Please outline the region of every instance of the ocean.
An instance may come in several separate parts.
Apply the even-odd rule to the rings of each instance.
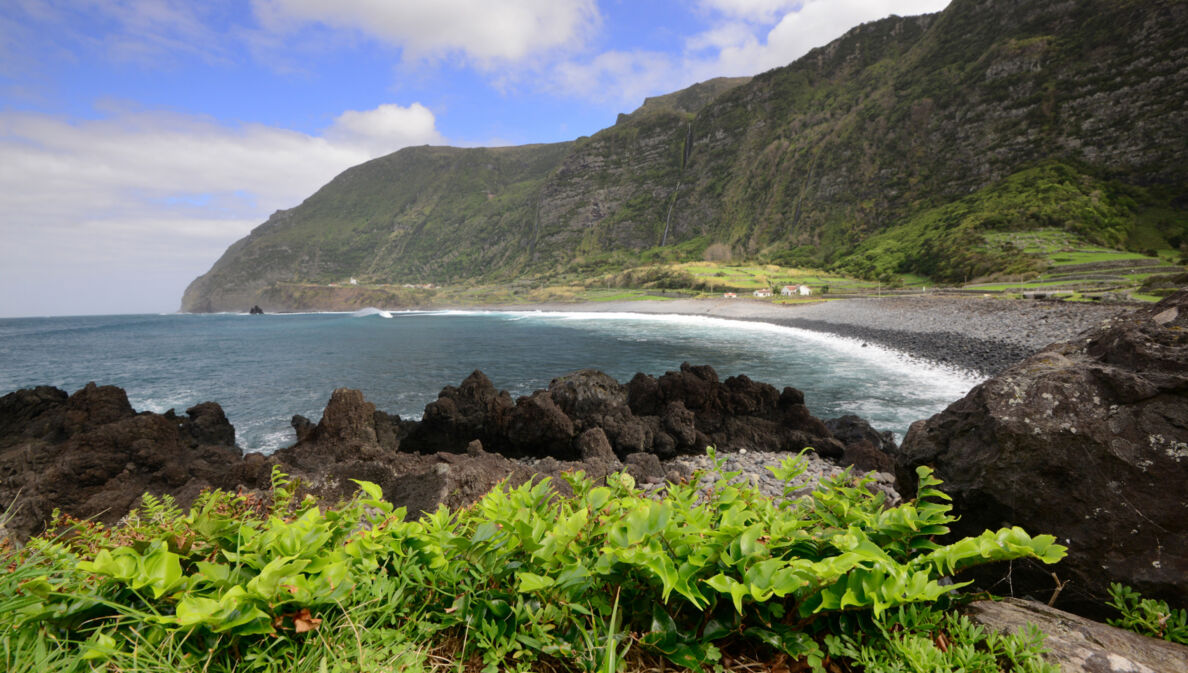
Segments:
[[[823,419],[853,413],[901,437],[911,422],[930,416],[962,396],[980,380],[974,373],[946,369],[890,350],[831,335],[768,324],[701,317],[606,313],[482,312],[472,311],[389,312],[370,309],[350,314],[195,315],[175,314],[0,319],[0,394],[35,385],[52,385],[73,392],[89,382],[124,387],[134,408],[149,411],[183,410],[202,401],[218,401],[237,430],[237,443],[247,451],[271,452],[296,441],[289,419],[297,413],[316,421],[334,388],[357,388],[381,410],[415,420],[445,385],[457,385],[475,369],[483,370],[496,386],[519,396],[546,387],[551,379],[582,368],[599,368],[624,383],[638,371],[658,376],[685,363],[712,365],[722,378],[740,373],[775,386],[801,388],[811,413]]]

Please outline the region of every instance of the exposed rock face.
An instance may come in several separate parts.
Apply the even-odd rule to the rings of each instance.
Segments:
[[[908,479],[916,465],[933,464],[963,519],[953,528],[959,536],[1006,524],[1020,525],[1034,533],[1052,533],[1070,548],[1068,558],[1054,569],[1062,581],[1069,581],[1057,605],[1085,614],[1099,614],[1110,582],[1125,582],[1148,596],[1164,598],[1177,605],[1188,605],[1188,500],[1183,497],[1188,480],[1188,291],[1180,291],[1157,304],[1113,320],[1071,342],[1053,345],[976,388],[940,414],[912,425],[897,458],[900,480]],[[994,588],[1047,596],[1055,587],[1048,571],[1016,566],[1007,583]]]
[[[838,418],[826,420],[825,424],[829,431],[846,447],[840,462],[844,465],[852,465],[861,470],[894,473],[895,469],[893,455],[899,450],[890,431],[880,432],[876,430],[866,421],[855,415],[846,415]]]
[[[279,211],[228,250],[209,272],[192,283],[181,302],[185,311],[239,310],[254,303],[271,312],[279,308],[411,305],[417,298],[327,287],[316,279],[356,275],[398,285],[407,277],[440,282],[465,278],[499,278],[567,265],[579,254],[643,249],[704,238],[748,255],[763,251],[824,263],[858,242],[941,204],[950,204],[1047,159],[1086,168],[1070,184],[1101,175],[1137,186],[1160,184],[1182,199],[1188,171],[1182,156],[1188,120],[1187,8],[1179,0],[1048,2],[1017,0],[955,0],[939,15],[888,18],[864,24],[793,62],[742,82],[709,82],[651,101],[605,130],[569,143],[501,148],[410,147],[347,170],[294,209]],[[347,226],[340,214],[349,208],[355,219],[385,226]],[[492,198],[473,199],[475,184],[482,184]],[[1029,193],[1018,206],[1045,200],[1039,193]],[[920,260],[931,273],[944,257]],[[293,292],[287,283],[311,281]],[[946,217],[937,234],[957,221]]]
[[[1030,625],[1036,625],[1046,636],[1043,646],[1049,651],[1045,658],[1060,665],[1061,673],[1181,673],[1188,670],[1188,647],[1136,634],[1128,631],[1078,617],[1037,602],[1009,598],[1001,602],[979,601],[968,606],[965,611],[971,621],[999,632],[1020,633]]]
[[[720,381],[712,367],[685,365],[658,378],[639,373],[625,386],[600,371],[585,370],[551,381],[549,388],[512,402],[510,394],[496,389],[482,372],[475,372],[457,388],[447,386],[436,401],[427,406],[422,422],[401,441],[401,450],[426,453],[440,451],[461,453],[471,440],[479,440],[488,450],[515,457],[550,457],[574,461],[582,456],[578,438],[587,430],[600,427],[615,454],[621,459],[632,453],[651,453],[664,460],[680,454],[700,453],[711,444],[724,451],[750,450],[797,451],[809,445],[829,458],[841,456],[844,448],[804,406],[803,393],[790,387],[778,392],[774,387],[739,376]]]
[[[7,529],[22,538],[40,531],[56,506],[78,517],[93,517],[109,524],[119,519],[145,492],[173,494],[184,505],[206,487],[234,488],[240,484],[255,485],[259,477],[267,481],[267,470],[260,470],[259,461],[244,461],[234,443],[234,430],[217,404],[209,402],[190,408],[185,418],[172,414],[135,413],[121,388],[91,384],[71,395],[50,386],[23,390],[0,397],[0,502],[18,504]]]
[[[639,374],[626,386],[601,372],[586,370],[553,380],[548,389],[514,400],[477,370],[457,387],[448,386],[426,409],[422,422],[405,421],[378,410],[355,389],[334,390],[318,423],[300,416],[292,418],[298,442],[267,457],[254,453],[242,458],[234,443],[234,430],[217,404],[207,402],[190,408],[185,419],[172,414],[135,413],[121,388],[89,386],[71,396],[49,386],[19,391],[0,398],[0,496],[11,501],[20,491],[22,507],[9,529],[20,538],[38,532],[55,506],[76,516],[115,521],[145,492],[174,494],[184,506],[204,488],[267,488],[273,466],[301,479],[307,491],[331,501],[348,498],[358,490],[352,479],[378,483],[389,500],[413,516],[444,504],[453,508],[472,502],[505,478],[512,486],[549,476],[560,493],[569,491],[561,474],[581,470],[594,480],[624,469],[644,484],[659,484],[669,475],[660,459],[703,452],[711,443],[723,451],[795,451],[810,445],[825,455],[840,456],[844,448],[804,406],[802,393],[789,387],[783,390],[739,376],[720,381],[712,368],[686,365],[657,378]]]

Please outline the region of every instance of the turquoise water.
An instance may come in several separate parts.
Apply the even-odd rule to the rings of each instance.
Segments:
[[[742,373],[780,388],[790,385],[805,391],[808,408],[821,419],[853,412],[900,436],[912,421],[934,414],[962,395],[979,380],[971,374],[947,370],[909,359],[894,352],[829,335],[770,325],[698,317],[584,313],[380,312],[372,310],[351,314],[230,315],[146,315],[0,319],[0,394],[44,383],[73,392],[89,381],[124,387],[135,409],[161,412],[211,400],[219,402],[236,428],[240,447],[268,452],[295,441],[289,420],[296,413],[317,420],[333,388],[358,387],[380,409],[416,419],[444,385],[456,385],[477,368],[486,373],[495,385],[519,396],[546,386],[552,378],[586,367],[600,368],[624,383],[638,371],[658,376],[684,362],[713,365],[722,377]]]

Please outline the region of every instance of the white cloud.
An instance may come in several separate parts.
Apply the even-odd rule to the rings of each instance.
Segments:
[[[782,12],[798,4],[795,0],[700,0],[699,5],[704,9],[719,13],[729,17],[758,21],[770,20]]]
[[[585,60],[562,61],[551,68],[549,78],[551,88],[575,97],[620,104],[625,110],[640,105],[644,97],[672,92],[700,81],[722,76],[749,76],[790,63],[816,47],[825,45],[859,24],[895,15],[908,16],[940,11],[950,0],[697,0],[697,6],[708,15],[709,28],[686,39],[684,53],[676,54],[643,50],[611,50]]]
[[[675,76],[680,77],[672,58],[660,52],[636,51],[611,51],[600,54],[587,62],[568,61],[557,64],[551,74],[553,87],[561,92],[574,97],[614,103],[631,102],[639,103],[646,96],[669,91]]]
[[[691,39],[688,46],[695,51],[711,47],[716,54],[701,58],[697,68],[703,72],[713,72],[710,76],[754,74],[790,63],[814,48],[826,44],[859,24],[893,15],[908,16],[941,11],[950,0],[806,0],[794,3],[763,0],[707,0],[704,4],[710,5],[732,17],[756,18],[768,12],[777,19],[774,24],[763,23],[749,31],[740,31],[738,22],[724,22],[730,29],[715,28]]]
[[[174,309],[187,282],[207,269],[225,248],[277,209],[292,207],[345,168],[408,145],[443,142],[431,111],[416,103],[406,107],[385,104],[373,110],[344,112],[321,136],[261,125],[227,126],[202,117],[156,112],[115,110],[106,119],[78,121],[24,113],[0,113],[0,241],[0,288],[0,315],[29,313],[29,301],[43,294],[20,292],[22,285],[77,277],[79,292],[106,297],[109,303],[95,306],[94,311]],[[137,270],[156,273],[154,281],[140,288],[121,284]],[[169,304],[151,304],[167,295]]]
[[[441,144],[445,141],[436,128],[434,114],[418,102],[407,107],[391,104],[384,104],[372,110],[362,111],[348,110],[336,118],[334,125],[326,132],[326,137],[337,144],[362,148],[374,155],[386,154],[396,148],[417,144]]]
[[[403,49],[407,58],[439,57],[460,54],[486,68],[504,62],[518,62],[536,54],[581,43],[598,22],[596,0],[440,0],[424,1],[398,0],[339,0],[331,4],[320,0],[253,0],[257,19],[266,27],[279,32],[292,31],[305,24],[320,23],[333,28],[354,30]]]

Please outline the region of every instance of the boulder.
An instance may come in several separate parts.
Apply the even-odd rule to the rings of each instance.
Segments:
[[[546,391],[537,391],[532,395],[519,398],[506,417],[506,434],[501,453],[512,456],[551,457],[564,460],[572,460],[578,458],[578,451],[573,441],[576,435],[573,422]]]
[[[1044,658],[1059,665],[1062,673],[1182,673],[1188,670],[1188,647],[1142,635],[1079,617],[1034,601],[1008,598],[1002,601],[977,601],[964,608],[965,614],[975,623],[1001,633],[1017,634],[1022,632],[1030,625],[1036,626],[1045,634],[1044,647],[1048,651]]]
[[[478,439],[488,448],[504,444],[506,418],[514,406],[510,393],[497,390],[487,376],[477,369],[458,387],[448,386],[441,391],[437,400],[426,406],[421,421],[402,442],[403,450],[430,453],[441,451],[463,453],[471,440]]]
[[[895,473],[894,456],[898,449],[891,432],[878,432],[865,420],[855,415],[845,415],[824,421],[827,428],[845,447],[840,463],[844,465],[852,465],[860,471],[873,471]]]
[[[1188,605],[1188,500],[1183,497],[1188,479],[1188,291],[1180,291],[1155,305],[1113,319],[1067,343],[1055,344],[982,384],[938,415],[912,425],[896,458],[899,476],[911,490],[916,465],[933,465],[962,519],[953,527],[955,535],[971,535],[993,526],[1020,525],[1032,533],[1051,533],[1070,549],[1067,558],[1053,570],[1065,586],[1056,605],[1088,616],[1101,616],[1109,584],[1117,581],[1178,606]],[[1056,588],[1050,569],[1018,563],[993,590],[1046,597]]]
[[[43,387],[13,392],[0,399],[0,502],[16,504],[6,528],[19,539],[41,532],[55,508],[79,518],[93,518],[105,523],[114,523],[136,504],[143,493],[172,494],[184,507],[205,488],[266,485],[268,472],[255,463],[246,464],[234,442],[234,431],[218,404],[207,402],[192,407],[185,418],[175,414],[135,413],[123,389],[91,383],[71,395],[55,388]]]

